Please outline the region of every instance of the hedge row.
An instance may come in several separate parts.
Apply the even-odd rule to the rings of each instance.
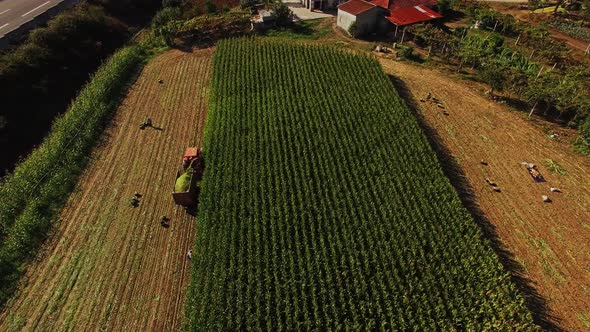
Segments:
[[[39,246],[56,217],[64,205],[89,159],[90,153],[118,105],[120,98],[148,55],[146,46],[141,45],[127,47],[114,54],[106,63],[101,66],[71,105],[66,113],[55,121],[49,135],[37,149],[32,152],[28,158],[18,165],[12,174],[6,176],[0,186],[0,304],[4,303],[15,289],[18,280],[24,270],[24,265]]]

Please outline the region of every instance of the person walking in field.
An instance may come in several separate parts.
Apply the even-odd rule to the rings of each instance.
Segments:
[[[192,250],[190,250],[188,251],[186,256],[188,260],[192,260]]]

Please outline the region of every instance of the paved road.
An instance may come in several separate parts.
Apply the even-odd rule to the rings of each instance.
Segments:
[[[65,0],[0,0],[0,38],[1,38],[8,33],[18,28],[25,23],[29,21]]]

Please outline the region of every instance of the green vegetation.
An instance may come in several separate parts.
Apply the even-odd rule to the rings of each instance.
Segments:
[[[548,28],[544,26],[539,27],[516,21],[512,16],[502,14],[482,4],[457,4],[472,20],[482,22],[481,29],[472,29],[458,28],[452,33],[447,33],[430,24],[420,24],[410,27],[408,31],[418,46],[429,48],[432,54],[449,63],[458,65],[459,69],[469,64],[478,79],[490,85],[493,91],[507,90],[515,94],[517,98],[527,103],[531,113],[539,114],[541,109],[544,116],[556,117],[558,121],[581,130],[582,138],[576,142],[576,149],[584,154],[590,144],[590,134],[588,134],[590,124],[590,71],[585,61],[579,60],[572,56],[572,51],[562,42],[551,38]],[[571,22],[557,19],[551,22],[566,22],[570,29],[583,29]]]
[[[545,161],[544,159],[544,164],[550,172],[555,173],[561,175],[563,175],[567,174],[566,170],[562,167],[556,162],[551,159],[546,159]]]
[[[580,132],[581,136],[574,142],[574,147],[577,152],[584,155],[590,156],[590,117],[588,117],[580,124]]]
[[[536,9],[535,8],[534,13],[552,13],[556,11],[556,6],[551,6],[547,7]],[[565,8],[559,7],[557,8],[557,12],[566,12]]]
[[[250,2],[242,2],[239,0],[181,0],[181,6],[182,10],[184,19],[190,19],[190,18],[204,14],[217,14],[229,12],[233,8],[243,5],[243,9],[246,9],[249,5],[253,5],[257,3],[263,3],[259,0],[254,0]]]
[[[350,36],[354,37],[358,37],[358,26],[356,21],[354,21],[349,27],[347,32],[348,32]]]
[[[31,31],[28,38],[18,46],[0,53],[0,95],[4,105],[11,105],[0,108],[0,151],[0,176],[4,175],[4,168],[12,169],[20,155],[28,153],[34,145],[38,145],[51,127],[51,123],[57,115],[63,113],[94,71],[111,55],[128,41],[140,26],[147,23],[160,4],[160,0],[103,0],[99,1],[84,1],[51,19],[46,26]]]
[[[276,20],[276,25],[279,26],[283,27],[288,26],[292,24],[293,16],[293,14],[286,4],[284,3],[280,0],[276,0],[273,4],[274,16],[275,14]]]
[[[399,96],[375,59],[328,47],[306,46],[256,39],[236,39],[219,42],[215,55],[209,113],[205,133],[206,170],[202,184],[199,211],[199,230],[194,248],[192,278],[187,304],[187,329],[193,331],[278,330],[475,330],[534,330],[532,319],[514,285],[442,171],[436,156],[413,115]]]
[[[328,24],[320,25],[325,19],[317,19],[315,20],[303,21],[293,24],[286,28],[278,29],[271,29],[265,32],[265,35],[271,37],[278,37],[287,39],[292,40],[297,39],[312,40],[316,40],[326,36],[331,32],[331,26]]]
[[[33,151],[28,158],[16,167],[13,173],[6,176],[0,186],[0,303],[4,303],[13,291],[25,265],[35,253],[76,184],[78,178],[88,161],[91,150],[97,143],[110,117],[117,107],[119,99],[147,56],[150,48],[147,43],[125,48],[119,51],[99,69],[73,102],[67,112],[56,120],[49,135],[38,148]]]
[[[577,38],[586,41],[590,41],[590,31],[586,28],[583,27],[578,23],[568,20],[557,18],[553,18],[547,22],[548,25],[575,38]]]
[[[250,13],[237,11],[226,13],[201,15],[185,20],[178,17],[171,16],[158,22],[152,27],[158,35],[163,37],[164,41],[170,46],[174,44],[176,39],[187,41],[191,46],[197,43],[202,43],[211,44],[218,39],[244,35],[250,33]]]
[[[175,192],[186,192],[189,190],[193,173],[192,168],[188,167],[186,171],[182,173],[180,177],[177,178],[175,185]]]

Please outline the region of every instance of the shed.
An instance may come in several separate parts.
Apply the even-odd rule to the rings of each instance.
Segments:
[[[372,32],[374,31],[377,25],[379,17],[383,14],[383,9],[375,4],[361,0],[350,0],[338,6],[337,25],[346,31],[350,29],[351,25],[356,22],[357,27],[356,32],[357,35],[361,35]]]

